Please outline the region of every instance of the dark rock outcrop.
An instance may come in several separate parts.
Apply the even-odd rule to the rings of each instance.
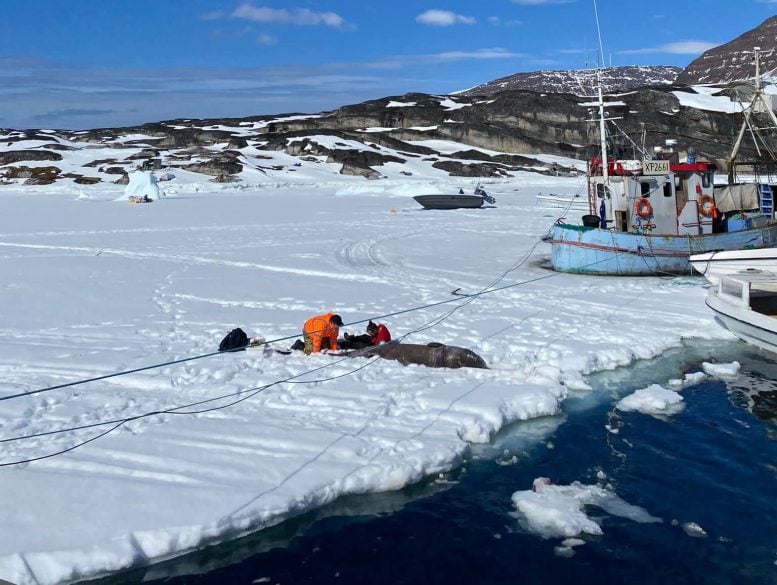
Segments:
[[[61,161],[63,157],[58,153],[45,150],[19,150],[15,151],[0,152],[0,165],[6,165],[24,161]]]
[[[224,152],[212,154],[212,156],[205,161],[197,162],[182,166],[183,169],[217,177],[220,175],[230,175],[242,172],[243,166],[238,160],[239,154],[233,151],[224,151]]]
[[[160,153],[159,149],[145,148],[139,152],[132,155],[128,156],[125,160],[129,161],[150,159],[158,157]]]
[[[507,176],[508,174],[503,166],[485,163],[471,164],[448,160],[450,161],[440,161],[432,163],[432,167],[448,172],[449,176],[472,177],[498,177]]]
[[[45,167],[36,167],[29,170],[29,176],[23,184],[26,185],[46,185],[54,183],[57,179],[61,172],[59,168],[51,166]],[[21,177],[25,175],[18,175]]]
[[[23,179],[38,178],[42,176],[52,176],[56,177],[62,171],[58,168],[53,166],[34,167],[22,166],[11,166],[4,169],[3,176],[8,179]]]

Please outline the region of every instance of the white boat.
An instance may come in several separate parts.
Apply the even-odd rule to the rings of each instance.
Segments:
[[[769,247],[769,248],[717,251],[701,254],[695,254],[689,257],[693,268],[713,284],[717,285],[721,276],[754,273],[762,273],[774,274],[777,279],[777,248]]]
[[[746,274],[740,274],[728,276],[721,276],[717,286],[709,288],[706,305],[715,313],[717,321],[743,341],[766,350],[777,353],[777,278],[773,274],[753,272]]]

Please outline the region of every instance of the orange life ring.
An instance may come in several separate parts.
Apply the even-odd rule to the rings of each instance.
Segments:
[[[652,216],[653,211],[650,202],[647,198],[642,197],[636,200],[635,205],[635,214],[641,218],[647,218]]]
[[[713,197],[705,194],[698,197],[697,199],[698,213],[705,217],[710,217],[714,215],[715,209],[715,203]]]

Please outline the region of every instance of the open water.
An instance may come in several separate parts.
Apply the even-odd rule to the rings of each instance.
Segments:
[[[777,357],[737,342],[683,348],[634,367],[593,377],[594,392],[569,401],[562,416],[516,424],[505,430],[490,445],[476,447],[463,469],[397,493],[342,499],[332,505],[244,539],[102,581],[101,585],[140,583],[175,585],[275,584],[406,585],[603,583],[717,585],[777,585]],[[587,539],[571,556],[558,553],[559,539],[543,539],[524,530],[512,513],[511,493],[530,489],[534,479],[543,475],[557,484],[595,484],[601,472],[624,501],[643,508],[663,522],[646,524],[589,510],[600,522],[605,535]],[[741,362],[740,374],[728,380],[709,379],[682,390],[686,408],[680,413],[661,419],[638,413],[619,413],[612,408],[615,400],[652,383],[661,383],[699,369],[702,361],[734,362]]]

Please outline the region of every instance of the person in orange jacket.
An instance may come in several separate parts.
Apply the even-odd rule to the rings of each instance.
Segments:
[[[338,345],[337,341],[339,334],[339,327],[343,327],[343,322],[339,314],[326,313],[324,314],[315,316],[305,321],[303,328],[304,350],[305,354],[318,353],[323,349],[338,350]]]

